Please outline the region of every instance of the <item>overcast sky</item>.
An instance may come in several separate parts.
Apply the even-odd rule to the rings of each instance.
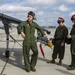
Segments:
[[[53,26],[51,25],[55,26],[58,26],[57,21],[58,17],[63,17],[65,20],[65,24],[67,27],[71,27],[72,26],[72,22],[71,22],[70,18],[72,14],[75,14],[75,0],[0,0],[0,13],[3,13],[8,15],[22,20],[26,20],[27,18],[27,13],[30,11],[34,11],[36,15],[37,20],[36,21],[39,25],[44,26],[42,25],[47,26]]]

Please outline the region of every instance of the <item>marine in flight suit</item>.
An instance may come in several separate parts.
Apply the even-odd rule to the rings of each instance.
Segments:
[[[64,58],[65,48],[65,38],[66,38],[68,34],[68,30],[67,27],[62,23],[64,23],[64,19],[60,17],[57,22],[58,22],[59,25],[56,30],[55,33],[54,37],[55,41],[53,52],[52,56],[52,60],[47,62],[50,63],[55,63],[55,60],[57,57],[58,54],[59,61],[58,65],[61,65],[62,63],[62,59]]]
[[[72,14],[71,21],[74,23],[70,33],[70,35],[68,35],[68,38],[71,38],[71,49],[70,47],[71,53],[71,65],[68,65],[70,66],[66,69],[71,70],[75,70],[75,13],[73,16]]]
[[[25,67],[27,72],[30,72],[30,70],[34,71],[34,72],[37,70],[35,69],[36,63],[37,63],[37,57],[38,57],[38,49],[37,49],[37,44],[35,40],[35,37],[34,34],[35,34],[35,29],[39,30],[41,33],[43,37],[45,34],[44,31],[42,29],[39,25],[33,21],[33,19],[35,19],[35,15],[34,12],[31,11],[28,13],[28,19],[29,17],[32,17],[33,19],[32,20],[29,20],[29,19],[27,21],[22,22],[21,24],[18,26],[18,33],[22,35],[23,38],[23,34],[25,37],[24,37],[24,41],[23,41],[23,55],[24,55],[24,64],[25,64]],[[29,52],[30,52],[30,48],[32,50],[33,53],[31,58],[31,60],[29,60]],[[22,34],[22,32],[24,33]],[[25,35],[24,34],[25,34]]]

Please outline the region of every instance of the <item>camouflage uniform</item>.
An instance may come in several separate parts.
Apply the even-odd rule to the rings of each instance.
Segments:
[[[74,24],[72,29],[71,30],[70,35],[72,36],[71,47],[71,57],[72,61],[71,62],[71,67],[72,65],[75,69],[75,24]]]
[[[35,29],[39,30],[41,32],[42,36],[45,34],[41,27],[36,23],[33,21],[32,22],[32,23],[27,22],[29,21],[25,21],[21,23],[18,27],[18,31],[19,35],[22,31],[25,33],[26,37],[24,38],[23,45],[23,51],[24,59],[24,63],[26,68],[35,67],[35,66],[37,62],[38,52],[37,45],[35,39],[34,32],[35,34]],[[33,53],[32,55],[31,62],[29,59],[29,53],[30,49],[31,49]]]
[[[54,38],[56,39],[53,51],[52,58],[55,59],[57,58],[57,54],[59,54],[59,59],[61,59],[61,61],[64,57],[65,49],[65,45],[63,46],[60,45],[62,44],[60,43],[65,42],[65,38],[68,34],[68,29],[64,26],[58,26],[55,32]]]

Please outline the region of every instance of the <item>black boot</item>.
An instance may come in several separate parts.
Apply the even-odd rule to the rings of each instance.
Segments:
[[[30,72],[30,68],[26,68],[26,70],[25,68],[26,72]]]
[[[60,58],[58,65],[62,65],[62,60]]]
[[[46,63],[51,63],[55,64],[55,59],[53,59],[49,61]]]
[[[31,71],[36,72],[36,69],[33,67],[31,67]]]
[[[72,67],[72,65],[69,65],[69,67]]]
[[[69,70],[75,70],[75,67],[71,66],[70,66],[66,69]]]

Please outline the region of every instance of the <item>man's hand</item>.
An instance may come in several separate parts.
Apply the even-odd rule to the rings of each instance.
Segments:
[[[71,35],[68,35],[67,38],[71,38]]]
[[[61,46],[64,46],[66,44],[63,42],[62,41]]]
[[[23,33],[25,32],[21,32],[22,39],[23,38],[25,38],[27,36]]]
[[[45,34],[43,37],[47,37]]]

